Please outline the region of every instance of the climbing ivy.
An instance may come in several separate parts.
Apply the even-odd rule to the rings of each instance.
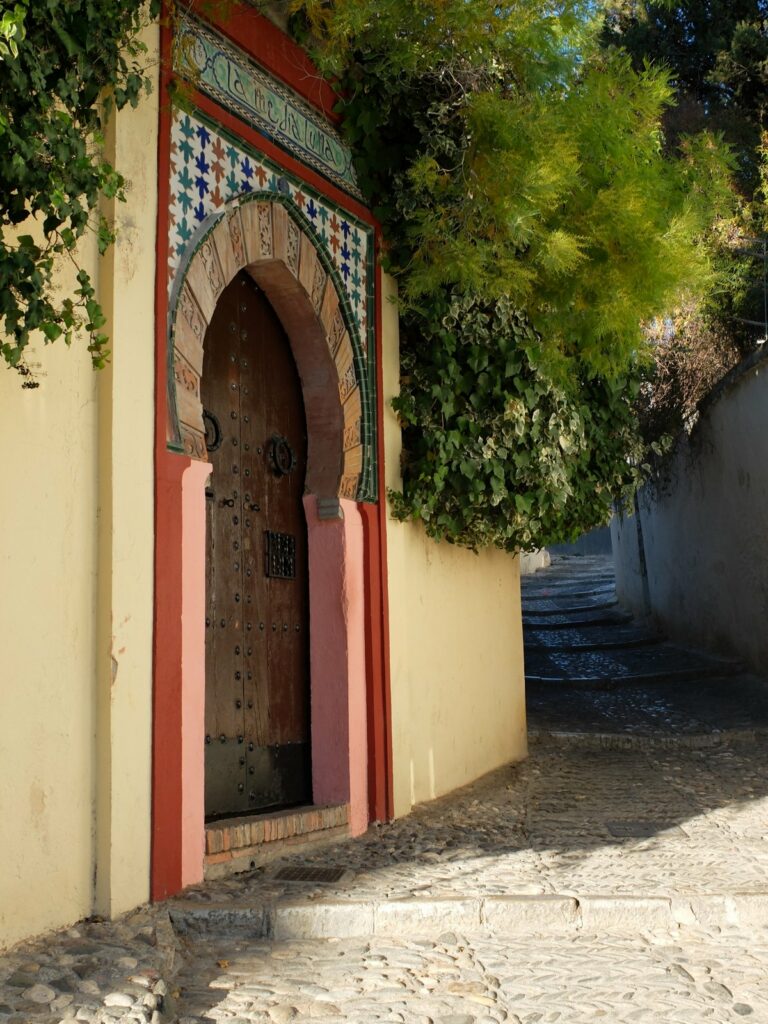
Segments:
[[[605,521],[614,497],[631,493],[639,478],[641,453],[633,404],[641,377],[634,367],[619,377],[596,376],[582,364],[568,380],[557,381],[546,371],[542,340],[507,297],[487,304],[443,290],[444,312],[438,323],[409,313],[404,319],[401,395],[393,402],[403,425],[405,491],[392,497],[396,517],[422,519],[430,536],[476,549],[490,544],[509,550],[537,545],[545,535],[549,542],[573,540],[587,524]]]
[[[392,496],[396,515],[421,519],[432,536],[472,547],[530,548],[565,538],[607,519],[612,498],[635,486],[642,472],[637,421],[632,408],[650,355],[642,324],[676,306],[682,296],[712,288],[714,273],[706,229],[732,206],[730,153],[711,133],[680,140],[676,155],[665,154],[662,115],[674,98],[668,74],[663,70],[633,67],[627,55],[599,47],[603,5],[587,0],[509,0],[293,0],[293,30],[326,72],[337,77],[345,129],[355,153],[359,181],[384,229],[386,266],[399,279],[403,333],[403,392],[395,404],[404,424],[405,457],[402,492]]]
[[[101,367],[107,357],[105,319],[88,272],[78,262],[82,237],[93,231],[102,254],[114,239],[113,228],[97,210],[102,199],[124,198],[125,179],[103,156],[104,128],[112,110],[135,105],[149,85],[144,68],[146,49],[137,36],[147,19],[159,14],[159,0],[28,0],[3,5],[0,17],[0,320],[6,336],[0,348],[4,361],[27,376],[27,386],[34,386],[23,358],[32,333],[37,332],[49,343],[63,337],[68,345],[79,330],[85,332],[94,366]],[[76,266],[76,286],[72,294],[58,295],[53,285],[53,268],[68,257]]]

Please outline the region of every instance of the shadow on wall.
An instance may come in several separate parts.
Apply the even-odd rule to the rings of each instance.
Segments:
[[[617,515],[611,527],[618,601],[636,615],[650,614],[671,638],[742,658],[755,671],[768,673],[768,507],[768,351],[760,350],[729,373],[700,407],[699,420],[690,435],[681,435],[662,482],[644,489],[632,514]]]

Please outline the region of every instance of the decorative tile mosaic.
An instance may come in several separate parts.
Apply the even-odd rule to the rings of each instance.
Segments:
[[[372,228],[266,158],[258,149],[230,133],[197,111],[190,112],[173,110],[171,123],[168,276],[169,293],[173,295],[180,269],[210,234],[228,202],[263,197],[286,207],[296,223],[304,226],[328,272],[332,268],[342,303],[344,321],[349,330],[353,366],[347,366],[338,384],[342,402],[349,396],[350,425],[344,436],[344,474],[342,488],[351,476],[358,501],[377,501],[377,446],[374,266],[374,233]],[[358,404],[358,419],[354,417],[355,400]]]
[[[360,198],[350,150],[333,126],[291,89],[276,80],[244,53],[211,27],[185,14],[180,20],[176,33],[173,58],[174,70],[226,109],[230,110],[307,164],[317,170],[343,189]]]
[[[201,116],[177,110],[173,113],[170,154],[170,219],[168,265],[170,292],[182,259],[198,226],[210,215],[220,210],[228,200],[253,192],[277,193],[291,200],[316,229],[318,237],[341,277],[364,351],[368,350],[372,325],[373,279],[370,269],[373,253],[373,232],[369,227],[272,163],[256,150],[233,138]]]

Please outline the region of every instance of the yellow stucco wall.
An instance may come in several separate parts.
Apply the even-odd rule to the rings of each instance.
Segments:
[[[391,684],[395,814],[406,814],[413,804],[439,796],[507,762],[522,759],[527,753],[525,713],[519,559],[495,550],[475,554],[463,549],[430,541],[419,524],[399,524],[388,515],[387,530],[389,576]],[[399,359],[397,311],[387,297],[395,294],[394,284],[385,277],[383,352],[386,480],[388,488],[400,488],[401,434],[390,403],[399,390]]]
[[[38,391],[22,391],[16,374],[0,369],[0,431],[4,440],[0,542],[0,621],[3,639],[0,654],[0,712],[3,721],[0,748],[0,846],[4,855],[0,875],[0,946],[90,913],[92,886],[92,821],[93,771],[96,535],[96,383],[83,347],[69,351],[59,344],[41,354],[45,373]]]
[[[84,344],[39,346],[29,361],[40,365],[40,389],[22,390],[17,375],[0,367],[0,432],[4,439],[0,547],[0,707],[3,722],[0,746],[0,948],[97,911],[115,913],[147,900],[149,887],[153,569],[154,302],[158,88],[137,110],[121,113],[106,146],[130,182],[129,201],[115,210],[121,235],[112,256],[100,262],[94,248],[83,249],[82,261],[96,281],[99,298],[110,317],[111,369],[94,374]],[[151,60],[159,39],[156,26],[147,32]],[[58,286],[72,289],[72,278],[63,273]]]

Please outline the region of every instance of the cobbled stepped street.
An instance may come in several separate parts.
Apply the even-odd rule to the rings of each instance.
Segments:
[[[609,558],[562,558],[522,582],[531,756],[362,836],[188,891],[172,903],[145,909],[114,923],[90,922],[16,949],[0,960],[0,1024],[55,1024],[67,1020],[202,1024],[209,1021],[439,1024],[550,1024],[768,1021],[768,686],[734,660],[688,649],[665,639],[653,625],[633,622],[616,604]],[[286,865],[345,869],[340,881],[330,884],[279,881],[276,874]]]

